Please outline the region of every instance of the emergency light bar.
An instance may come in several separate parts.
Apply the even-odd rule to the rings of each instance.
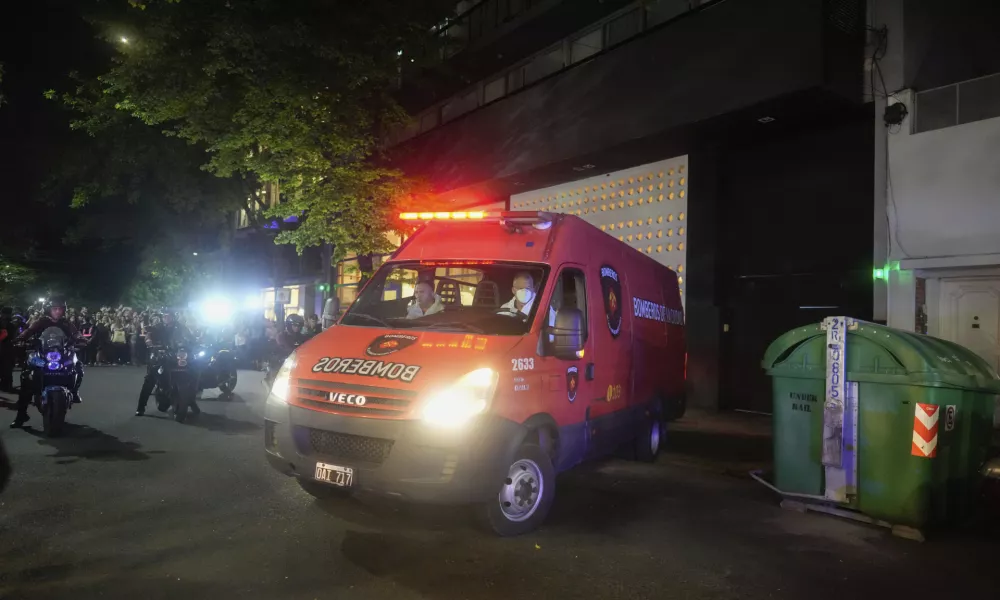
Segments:
[[[423,221],[442,220],[465,221],[473,220],[482,221],[494,221],[506,224],[537,224],[550,223],[555,218],[552,213],[540,211],[510,211],[496,212],[474,211],[461,211],[457,212],[406,212],[400,213],[400,218],[405,221]]]
[[[498,217],[500,213],[487,213],[483,211],[460,211],[458,212],[405,212],[400,214],[401,220],[418,220],[422,221],[437,220],[481,220],[490,217]]]

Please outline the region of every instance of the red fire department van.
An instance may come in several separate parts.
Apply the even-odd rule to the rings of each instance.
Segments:
[[[479,504],[488,523],[501,535],[521,534],[540,525],[554,499],[556,474],[588,459],[607,456],[627,445],[639,460],[653,460],[660,449],[664,421],[683,400],[685,369],[683,312],[675,272],[574,216],[532,212],[466,213],[404,213],[403,218],[425,222],[372,277],[339,323],[299,348],[280,368],[266,403],[265,452],[275,469],[295,477],[307,492],[319,496],[359,489],[421,502]]]

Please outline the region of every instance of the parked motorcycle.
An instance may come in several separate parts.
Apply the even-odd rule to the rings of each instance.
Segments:
[[[33,348],[28,351],[25,368],[33,370],[32,381],[36,392],[33,396],[32,402],[41,414],[43,419],[43,431],[49,437],[57,437],[62,433],[67,413],[72,406],[72,390],[75,382],[76,342],[59,327],[49,327],[43,331],[36,341],[31,344]]]
[[[158,410],[165,412],[173,410],[175,420],[182,423],[187,419],[189,411],[195,414],[200,413],[196,400],[200,392],[198,363],[193,361],[193,354],[185,344],[170,348],[161,348],[153,352],[153,356],[159,366],[157,384],[154,390],[154,396]]]
[[[238,378],[237,367],[235,357],[230,349],[210,346],[200,347],[194,354],[193,361],[198,366],[199,376],[199,390],[218,388],[221,393],[220,397],[230,398],[234,392]]]

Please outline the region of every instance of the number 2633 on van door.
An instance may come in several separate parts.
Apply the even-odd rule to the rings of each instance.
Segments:
[[[534,370],[534,358],[518,358],[516,359],[511,359],[512,367],[512,371],[519,371]]]

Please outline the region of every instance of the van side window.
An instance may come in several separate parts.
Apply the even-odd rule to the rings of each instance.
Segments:
[[[562,308],[575,308],[581,311],[583,318],[583,340],[587,340],[589,336],[589,324],[587,302],[587,296],[585,286],[585,276],[582,271],[572,268],[568,268],[561,271],[557,280],[556,280],[549,311],[549,325],[554,325],[555,313]]]

